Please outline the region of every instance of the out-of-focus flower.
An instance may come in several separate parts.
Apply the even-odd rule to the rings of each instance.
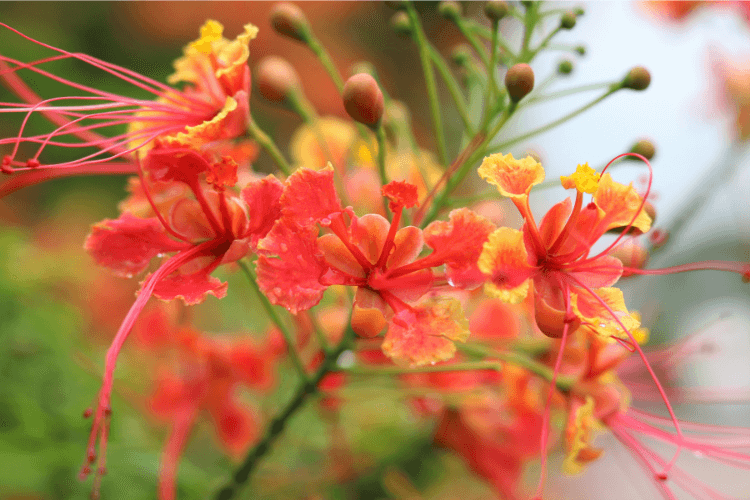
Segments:
[[[206,143],[239,136],[244,132],[249,109],[250,74],[247,62],[249,55],[248,43],[257,35],[257,28],[249,23],[242,34],[232,41],[222,37],[223,27],[215,21],[208,21],[201,29],[201,37],[187,46],[182,57],[175,62],[175,73],[168,78],[170,83],[184,82],[183,91],[160,83],[137,73],[84,54],[72,53],[32,39],[5,25],[1,26],[36,44],[54,51],[57,55],[27,63],[0,55],[0,77],[25,103],[0,103],[0,112],[25,114],[17,136],[0,140],[0,144],[11,145],[12,150],[2,158],[2,172],[6,174],[28,173],[3,183],[0,194],[6,194],[21,187],[59,176],[85,174],[136,173],[131,153],[141,148],[150,147],[157,137],[196,148]],[[62,59],[79,60],[154,96],[154,100],[132,98],[118,95],[69,80],[45,70],[47,64]],[[78,95],[42,98],[18,75],[22,71],[30,71],[37,77],[46,78],[69,87]],[[36,135],[25,135],[27,121],[34,114],[42,115],[57,126],[52,132]],[[43,154],[46,149],[80,148],[83,156],[69,161],[46,163]],[[106,135],[110,130],[127,124],[126,132],[111,136]],[[27,145],[37,149],[29,158],[17,159],[25,154]],[[97,152],[89,153],[86,148],[97,148]]]
[[[750,138],[750,56],[744,59],[736,58],[719,57],[714,57],[713,66],[714,71],[720,83],[722,92],[722,100],[725,106],[734,113],[734,131],[738,140],[744,141]]]

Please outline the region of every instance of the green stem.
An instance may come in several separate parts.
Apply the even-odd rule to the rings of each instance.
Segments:
[[[252,287],[256,293],[263,307],[271,320],[281,332],[285,340],[290,358],[303,382],[308,382],[307,373],[295,347],[295,343],[289,330],[277,313],[274,307],[260,289],[254,272],[243,260],[236,261],[247,277]]]
[[[491,40],[493,36],[492,30],[488,29],[484,26],[478,24],[472,20],[464,19],[462,21],[472,33],[475,33],[489,40]],[[513,63],[517,58],[514,53],[501,37],[498,36],[497,43],[502,50],[504,55]]]
[[[581,108],[570,113],[548,124],[533,130],[527,133],[504,142],[489,149],[488,152],[493,153],[500,152],[517,143],[552,129],[573,118],[586,111],[617,91],[622,88],[620,83],[612,85],[607,92]]]
[[[531,104],[551,100],[589,91],[602,89],[603,88],[610,88],[614,85],[618,85],[618,82],[604,82],[602,83],[591,84],[564,90],[545,95],[531,96],[523,102],[524,106],[527,106]]]
[[[216,500],[231,500],[243,485],[248,481],[251,474],[259,464],[261,458],[265,456],[283,431],[291,417],[297,413],[309,399],[313,395],[318,392],[318,385],[325,375],[332,371],[339,356],[349,348],[355,333],[349,327],[341,341],[330,353],[326,354],[323,361],[314,374],[309,378],[307,382],[300,385],[292,399],[280,413],[269,422],[263,435],[259,442],[252,448],[239,468],[235,471],[230,480],[216,495]]]
[[[463,123],[465,131],[468,135],[473,135],[474,131],[469,116],[463,94],[458,83],[451,72],[447,64],[441,54],[431,45],[429,47],[432,61],[440,74],[445,83],[452,98],[456,105],[460,117]]]
[[[436,143],[441,164],[446,166],[448,161],[439,102],[436,85],[435,77],[432,66],[429,44],[414,6],[410,2],[406,2],[407,12],[410,18],[414,32],[414,39],[418,46],[419,53],[425,80]]]
[[[375,131],[378,147],[377,161],[378,163],[378,170],[381,186],[385,186],[388,182],[386,167],[386,140],[384,128],[380,122],[376,127]],[[384,196],[383,201],[385,213],[389,215],[388,201]]]
[[[495,74],[496,70],[498,53],[499,25],[499,21],[494,21],[493,23],[491,47],[491,55],[488,67],[488,83],[485,95],[485,116],[484,123],[488,124],[489,122],[490,115],[496,107],[494,100],[494,96],[500,94],[499,90],[497,86]],[[486,124],[483,129],[486,133]]]
[[[261,147],[267,151],[283,174],[287,176],[291,175],[291,167],[273,141],[257,124],[251,116],[250,116],[247,123],[248,132],[261,146]]]
[[[307,41],[308,46],[320,61],[333,81],[339,93],[342,94],[343,92],[344,83],[342,77],[325,48],[311,32]]]
[[[532,60],[540,51],[547,47],[549,43],[554,36],[561,31],[562,27],[559,26],[551,32],[545,38],[536,49],[534,49],[529,52],[528,61]]]
[[[486,49],[482,42],[475,37],[471,24],[466,20],[462,18],[458,18],[455,22],[459,30],[474,49],[482,61],[485,67],[488,68],[490,63],[486,53]]]

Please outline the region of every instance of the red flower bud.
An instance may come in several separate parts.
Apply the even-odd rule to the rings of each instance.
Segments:
[[[269,101],[278,104],[284,102],[291,92],[299,87],[300,83],[297,73],[290,63],[284,59],[276,56],[270,56],[263,59],[256,68],[256,80],[260,94]]]
[[[384,100],[383,95],[377,83],[371,75],[364,73],[360,73],[349,78],[344,85],[343,94],[343,98],[344,106],[348,114],[356,121],[372,127],[377,125],[380,121],[384,112]]]
[[[521,63],[511,67],[506,74],[505,79],[505,85],[512,100],[518,102],[532,90],[534,86],[534,73],[531,67],[527,64]]]
[[[299,7],[290,3],[279,3],[273,9],[270,19],[273,29],[280,34],[302,42],[307,42],[309,38],[309,24],[305,15]]]

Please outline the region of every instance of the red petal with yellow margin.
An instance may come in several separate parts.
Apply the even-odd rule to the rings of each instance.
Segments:
[[[528,256],[524,242],[524,234],[520,231],[504,227],[500,227],[490,234],[488,239],[484,244],[483,249],[478,261],[478,269],[487,276],[488,280],[485,286],[485,291],[489,294],[510,303],[519,303],[528,293],[529,278],[533,277],[539,270],[528,263]]]
[[[193,305],[201,303],[205,300],[206,296],[210,294],[220,299],[226,296],[228,284],[217,279],[211,276],[204,271],[188,274],[183,274],[175,273],[159,281],[154,288],[153,295],[163,300],[168,301],[179,298],[183,300],[186,305]]]
[[[485,277],[476,265],[489,236],[497,227],[487,219],[466,208],[453,210],[449,215],[449,221],[435,221],[425,228],[424,233],[425,243],[434,250],[431,256],[439,262],[434,265],[446,264],[446,274],[449,281],[454,287],[474,289],[485,281]]]
[[[503,196],[514,198],[522,198],[528,195],[532,186],[544,181],[544,170],[541,164],[529,156],[523,159],[515,160],[512,154],[503,155],[498,153],[489,156],[484,159],[478,170],[479,175],[489,183],[495,185]]]
[[[630,223],[637,214],[632,226],[643,232],[649,231],[651,224],[651,218],[643,209],[637,212],[642,202],[642,198],[631,185],[626,186],[613,181],[609,174],[603,174],[599,183],[599,187],[594,195],[594,202],[605,214],[602,222],[605,226],[602,232],[614,227],[623,227]]]
[[[107,219],[93,226],[84,246],[98,264],[110,268],[119,275],[128,276],[141,272],[146,269],[151,259],[162,253],[181,250],[187,247],[186,243],[176,241],[170,238],[157,218],[142,219],[125,212],[120,218],[113,220]]]
[[[258,251],[261,255],[257,262],[257,275],[260,288],[273,304],[281,305],[294,314],[300,311],[309,309],[319,302],[327,286],[322,284],[320,279],[328,268],[317,246],[318,229],[314,226],[301,227],[286,219],[280,219],[271,231],[258,245]]]
[[[299,169],[287,179],[285,189],[281,198],[282,216],[295,224],[304,226],[314,224],[328,217],[332,214],[342,210],[341,204],[335,190],[333,178],[334,171],[331,167],[317,171],[306,169]]]
[[[469,335],[468,324],[460,304],[455,298],[438,302],[427,302],[416,308],[402,310],[391,319],[382,347],[384,353],[398,364],[416,367],[447,360],[454,356],[456,349],[454,341],[465,342]]]

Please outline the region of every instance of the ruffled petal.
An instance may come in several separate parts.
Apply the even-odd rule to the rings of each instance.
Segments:
[[[496,227],[491,221],[466,208],[454,210],[449,214],[449,221],[435,221],[425,228],[424,233],[425,243],[434,250],[431,256],[438,262],[434,265],[446,264],[446,277],[453,286],[470,289],[475,288],[485,281],[485,277],[479,269],[477,264],[485,243]]]
[[[637,313],[629,313],[625,304],[623,294],[620,289],[612,287],[593,289],[597,297],[584,290],[580,290],[580,294],[571,292],[573,313],[581,320],[581,327],[592,333],[606,337],[615,337],[623,339],[629,339],[627,332],[623,330],[623,326],[635,337],[636,341],[642,341],[644,332],[639,329],[640,319]]]
[[[382,347],[384,353],[398,364],[416,367],[447,360],[453,357],[456,349],[454,341],[465,342],[469,334],[468,324],[460,304],[455,298],[437,302],[427,302],[416,308],[402,310],[391,319]]]
[[[162,253],[177,251],[184,249],[189,245],[173,240],[166,232],[160,221],[156,218],[141,219],[125,212],[120,218],[112,220],[108,219],[94,225],[84,244],[84,248],[92,255],[97,264],[110,268],[116,273],[123,276],[129,276],[144,271],[152,259]]]
[[[294,314],[312,307],[319,302],[327,286],[322,284],[320,279],[328,268],[317,246],[317,238],[318,230],[315,226],[299,227],[289,220],[281,219],[274,226],[270,233],[259,242],[257,249],[261,255],[257,262],[257,273],[259,286],[273,304],[281,305]]]
[[[643,232],[649,231],[651,224],[651,217],[642,209],[638,212],[642,202],[642,198],[631,185],[626,186],[612,180],[610,174],[604,174],[601,178],[598,189],[594,195],[594,202],[604,213],[602,223],[604,231],[614,228],[627,226],[634,218],[633,226]]]
[[[280,201],[283,190],[283,184],[270,174],[265,178],[251,182],[241,191],[241,196],[247,205],[248,213],[248,225],[243,238],[250,238],[250,242],[253,247],[257,246],[259,240],[267,235],[281,215],[281,205]]]
[[[211,276],[205,271],[199,271],[194,273],[188,274],[173,273],[158,282],[154,288],[153,295],[162,300],[169,301],[179,298],[183,300],[186,305],[195,305],[203,302],[208,295],[212,295],[220,299],[226,296],[228,284],[216,278]]]
[[[300,226],[309,226],[327,218],[332,214],[341,212],[342,207],[334,186],[333,176],[334,172],[332,166],[318,171],[306,169],[299,169],[287,179],[281,199],[282,213],[283,217]]]
[[[489,183],[495,185],[503,196],[514,198],[523,198],[529,195],[531,187],[543,181],[545,173],[542,165],[530,156],[519,160],[514,159],[512,154],[503,155],[498,153],[486,157],[479,168],[478,172],[480,176]]]
[[[488,294],[512,303],[518,303],[525,297],[528,291],[529,284],[528,280],[537,273],[537,268],[530,266],[522,232],[517,230],[501,227],[491,233],[484,245],[478,261],[478,268],[488,279],[485,289]]]
[[[381,188],[381,192],[384,197],[388,198],[390,211],[396,211],[399,207],[410,208],[418,204],[418,197],[417,186],[407,182],[401,181],[392,181]]]

